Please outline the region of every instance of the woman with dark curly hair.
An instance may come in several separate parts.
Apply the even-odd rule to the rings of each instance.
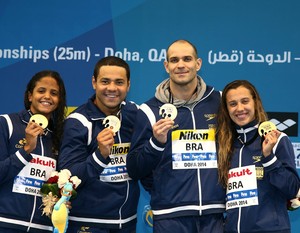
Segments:
[[[50,232],[53,230],[51,220],[47,217],[42,215],[41,207],[42,203],[40,188],[43,183],[49,175],[51,171],[56,170],[56,162],[60,145],[66,111],[66,92],[63,80],[56,71],[46,70],[37,73],[33,76],[27,85],[24,97],[24,101],[25,109],[18,113],[5,114],[0,116],[0,232],[10,233],[31,232]]]

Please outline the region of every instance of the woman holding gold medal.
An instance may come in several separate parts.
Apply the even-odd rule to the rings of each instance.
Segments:
[[[277,130],[275,125],[267,119],[267,115],[263,108],[261,99],[255,87],[249,82],[245,80],[238,80],[230,83],[223,89],[222,100],[218,117],[217,135],[219,159],[218,157],[219,180],[227,189],[225,232],[229,233],[238,232],[242,233],[255,232],[275,232],[286,233],[291,232],[289,219],[287,209],[287,201],[297,196],[300,185],[299,178],[295,166],[295,156],[293,151],[293,147],[287,135]]]
[[[51,220],[46,215],[42,216],[41,206],[42,200],[40,192],[40,188],[51,172],[56,169],[56,161],[61,138],[66,107],[66,93],[63,81],[58,72],[45,70],[34,75],[27,85],[24,101],[25,109],[17,113],[5,114],[0,116],[0,233],[43,232],[50,232],[53,230]]]

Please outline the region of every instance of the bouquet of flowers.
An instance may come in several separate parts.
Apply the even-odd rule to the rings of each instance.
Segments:
[[[287,209],[291,211],[298,209],[300,206],[300,188],[298,192],[298,193],[295,198],[288,201],[287,205]]]
[[[71,172],[67,169],[64,169],[59,172],[57,171],[53,171],[50,175],[49,179],[43,184],[41,188],[43,207],[43,213],[41,213],[47,215],[45,216],[51,217],[52,212],[54,206],[61,197],[61,193],[64,186],[67,182],[69,182],[73,184],[73,189],[71,194],[71,198],[75,198],[77,194],[75,190],[81,182],[81,180],[76,176],[71,176]]]

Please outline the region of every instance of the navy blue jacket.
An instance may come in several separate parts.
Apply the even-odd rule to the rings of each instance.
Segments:
[[[286,134],[282,133],[277,143],[273,149],[273,153],[265,158],[262,154],[261,137],[257,135],[257,126],[254,121],[244,127],[236,129],[240,138],[245,144],[242,144],[237,138],[235,141],[233,158],[232,156],[231,168],[243,167],[244,166],[255,165],[256,170],[261,172],[256,173],[257,179],[258,205],[236,208],[227,210],[227,216],[225,224],[225,230],[232,233],[237,232],[249,233],[252,232],[270,232],[290,233],[290,223],[287,208],[287,200],[295,198],[300,186],[299,179],[295,165],[295,157],[292,144]],[[255,141],[247,146],[247,141],[251,141],[254,136],[257,136]]]
[[[65,122],[63,141],[59,157],[59,169],[67,168],[71,171],[72,175],[76,175],[82,182],[77,189],[77,198],[72,201],[72,208],[70,212],[69,224],[80,226],[95,226],[101,228],[123,228],[136,223],[137,206],[139,195],[138,181],[128,180],[120,182],[115,182],[107,180],[101,180],[100,176],[105,178],[105,174],[111,171],[103,170],[111,163],[118,163],[118,160],[111,161],[110,157],[104,159],[99,150],[96,138],[100,131],[104,129],[102,122],[106,115],[98,109],[93,102],[95,95],[87,103],[79,107],[72,113],[68,117]],[[130,143],[132,134],[132,130],[137,110],[136,104],[127,101],[122,103],[120,114],[121,126],[115,137],[115,144],[124,143]]]
[[[25,152],[23,148],[25,144],[25,129],[31,116],[31,112],[24,110],[19,113],[14,113],[0,116],[0,227],[6,227],[14,229],[19,229],[23,231],[36,232],[49,232],[53,230],[51,222],[49,218],[42,214],[41,206],[42,204],[41,197],[13,192],[12,191],[14,180],[19,173],[33,159],[32,155]],[[36,149],[31,153],[53,158],[52,150],[52,139],[51,132],[46,128],[46,134],[39,137]]]
[[[151,205],[154,219],[163,219],[181,216],[197,216],[215,213],[223,213],[225,210],[225,191],[218,182],[218,176],[217,167],[213,168],[176,169],[172,169],[172,147],[171,132],[169,132],[166,145],[159,143],[153,136],[152,125],[162,117],[159,114],[159,109],[164,104],[154,97],[140,106],[138,113],[132,141],[132,145],[127,160],[127,167],[130,176],[135,179],[141,179],[144,186],[151,194]],[[178,125],[177,130],[214,129],[216,124],[216,115],[220,101],[220,93],[216,91],[211,87],[207,86],[206,90],[202,98],[197,103],[196,101],[191,109],[183,105],[177,109],[178,113],[174,125]]]

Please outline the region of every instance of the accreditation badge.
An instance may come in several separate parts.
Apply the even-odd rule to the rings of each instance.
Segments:
[[[232,169],[230,169],[228,175],[227,195],[226,210],[230,209],[249,206],[258,205],[258,194],[257,185],[256,172],[255,165],[246,166]]]
[[[215,143],[215,129],[207,129],[203,130],[177,130],[172,132],[172,169],[196,169],[200,168],[202,169],[213,168],[217,168],[216,144]]]
[[[109,157],[110,157],[111,161],[108,165],[103,171],[100,176],[100,180],[104,182],[123,182],[131,179],[128,174],[126,166],[126,160],[130,147],[130,143],[121,143],[119,144],[114,144],[111,150],[111,153]]]
[[[52,158],[38,155],[34,154],[30,154],[34,157],[33,158],[19,173],[15,178],[14,180],[13,187],[12,191],[18,193],[26,194],[29,195],[42,196],[40,192],[41,187],[47,179],[50,176],[51,172],[56,170],[56,160]]]

